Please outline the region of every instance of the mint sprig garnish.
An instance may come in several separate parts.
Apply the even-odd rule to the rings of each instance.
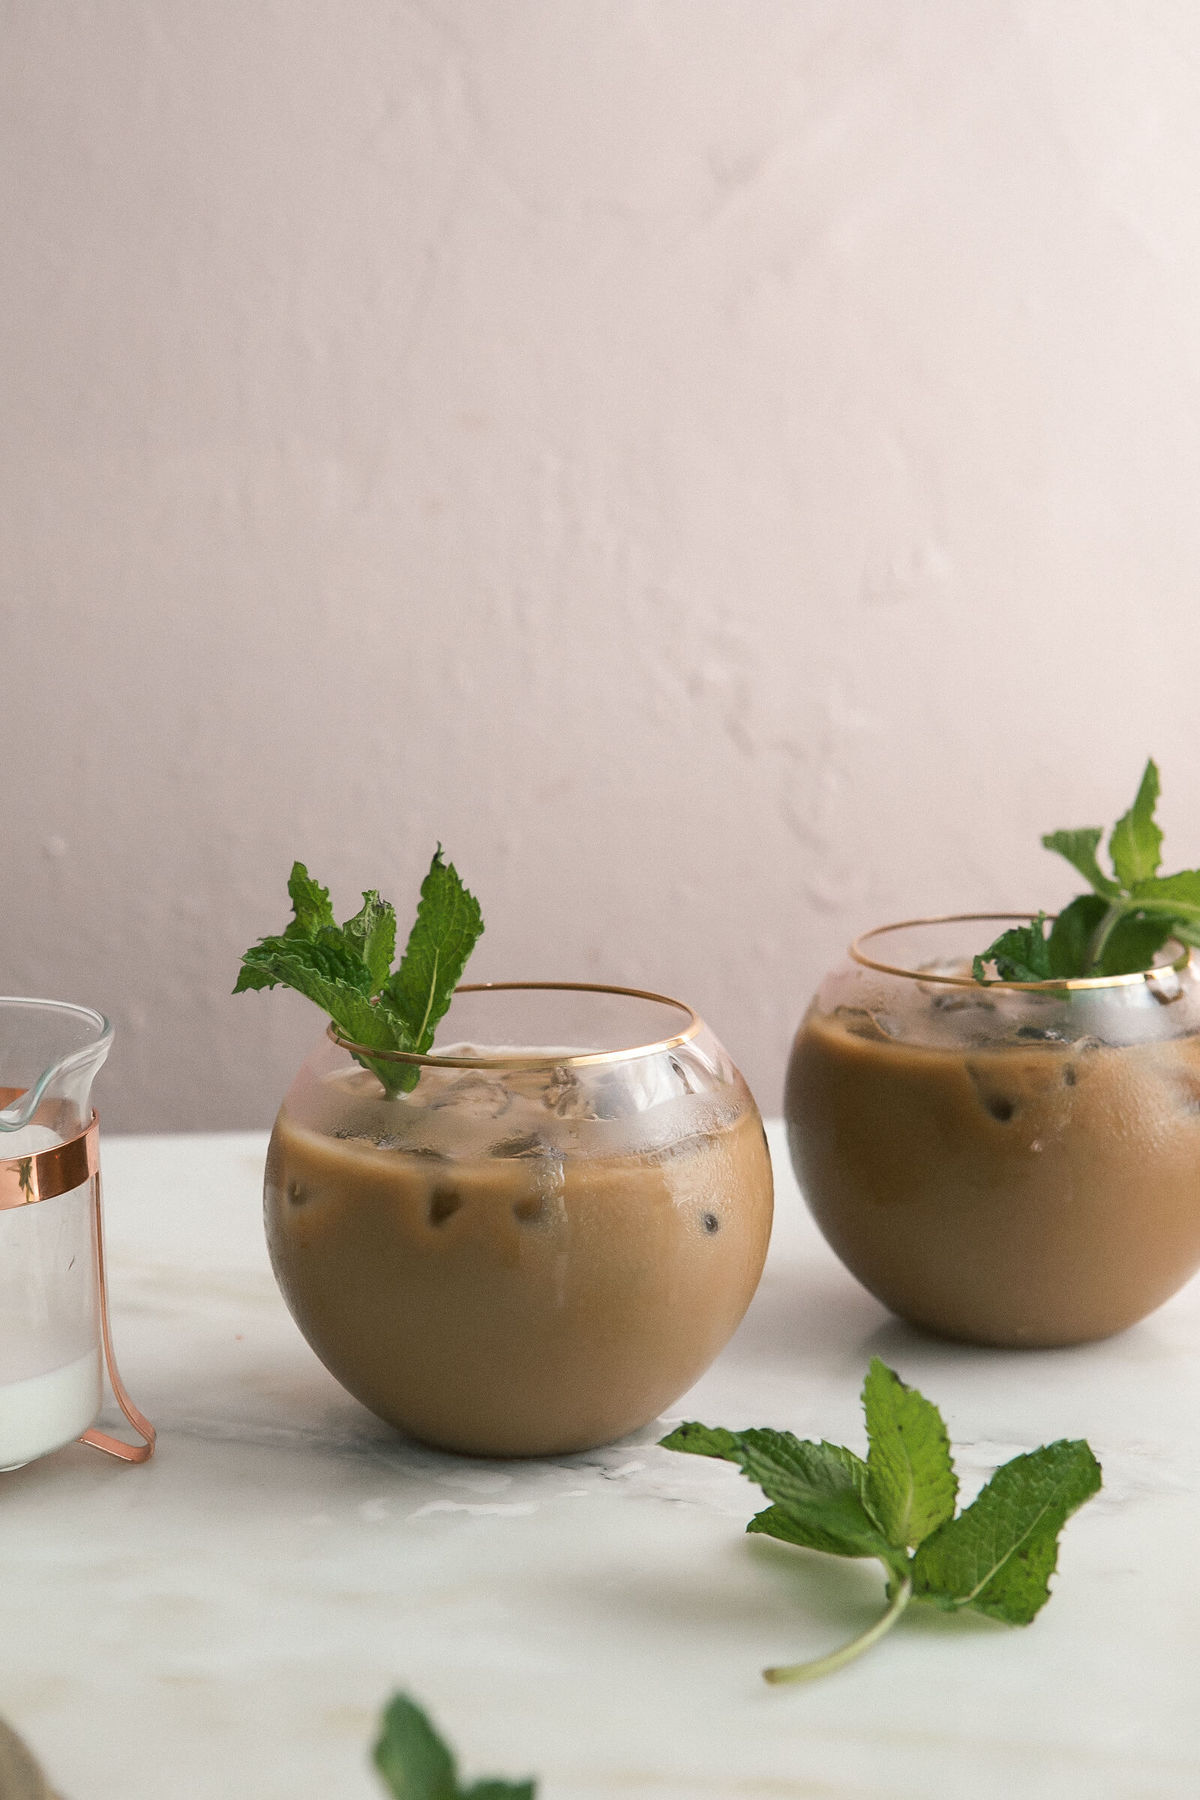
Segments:
[[[1171,938],[1186,946],[1200,945],[1200,869],[1159,876],[1162,834],[1154,818],[1160,790],[1157,765],[1149,759],[1132,806],[1113,826],[1107,846],[1114,874],[1103,872],[1097,853],[1105,832],[1101,826],[1058,831],[1042,836],[1042,845],[1064,857],[1089,883],[1092,891],[1074,898],[1051,923],[1041,911],[1030,924],[1009,928],[972,961],[975,980],[987,982],[986,965],[992,964],[1000,981],[1034,982],[1134,973],[1149,968],[1157,954]]]
[[[797,1546],[849,1557],[876,1557],[886,1570],[888,1608],[869,1629],[826,1656],[808,1662],[763,1670],[771,1683],[807,1680],[832,1672],[860,1655],[893,1627],[913,1598],[950,1611],[972,1609],[1012,1624],[1028,1624],[1049,1598],[1049,1578],[1056,1568],[1059,1535],[1067,1518],[1101,1486],[1101,1469],[1087,1442],[1062,1440],[1018,1457],[1001,1467],[971,1504],[955,1516],[958,1486],[945,1427],[938,1409],[875,1357],[866,1375],[863,1398],[869,1448],[865,1461],[845,1447],[796,1439],[791,1433],[762,1429],[731,1431],[688,1421],[660,1441],[665,1448],[735,1462],[772,1503],[745,1527]]]
[[[395,909],[374,890],[364,891],[362,908],[342,925],[336,923],[328,891],[314,880],[303,863],[295,862],[287,885],[294,916],[281,934],[265,937],[244,953],[234,993],[285,985],[303,994],[326,1012],[343,1038],[370,1050],[427,1053],[484,924],[478,902],[462,883],[453,865],[443,861],[439,844],[421,888],[418,912],[399,966],[392,970],[397,930]],[[378,1077],[389,1096],[412,1090],[419,1078],[419,1067],[355,1053],[356,1059]]]
[[[379,990],[380,1002],[390,1017],[402,1020],[414,1042],[401,1047],[425,1050],[432,1044],[435,1027],[448,1009],[452,995],[484,926],[479,904],[463,885],[452,864],[442,863],[439,846],[421,888],[418,911],[400,966],[383,981]]]
[[[384,1712],[380,1736],[374,1748],[373,1761],[395,1800],[535,1800],[536,1784],[531,1780],[512,1782],[491,1778],[462,1787],[459,1782],[455,1757],[422,1708],[406,1696],[398,1694],[391,1699]]]

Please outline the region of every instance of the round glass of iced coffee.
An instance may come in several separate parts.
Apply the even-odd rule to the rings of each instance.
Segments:
[[[415,1087],[392,1096],[332,1028],[305,1063],[282,1104],[266,1160],[265,1209],[269,1251],[279,1285],[303,1334],[329,1371],[370,1410],[411,1436],[453,1451],[499,1456],[560,1454],[605,1443],[643,1426],[688,1389],[723,1347],[748,1307],[763,1266],[772,1217],[772,1177],[761,1120],[742,1077],[700,1019],[680,1002],[631,990],[552,983],[460,987],[429,1055],[389,1054],[419,1071]]]
[[[977,984],[970,959],[1004,922],[988,916],[911,922],[866,933],[819,990],[795,1038],[787,1075],[785,1109],[793,1165],[808,1205],[831,1246],[854,1275],[897,1315],[954,1339],[1004,1346],[1055,1346],[1099,1339],[1142,1319],[1200,1268],[1200,976],[1191,957],[1169,945],[1161,965],[1136,974],[1051,982]]]

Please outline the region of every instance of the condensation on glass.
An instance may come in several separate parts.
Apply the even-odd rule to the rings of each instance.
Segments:
[[[691,1386],[732,1335],[758,1283],[772,1220],[771,1170],[760,1118],[745,1084],[719,1043],[689,1008],[659,995],[566,984],[460,987],[430,1056],[394,1054],[393,1065],[332,1037],[323,1038],[292,1083],[276,1122],[266,1169],[266,1224],[274,1270],[294,1317],[320,1359],[354,1396],[406,1433],[449,1450],[502,1456],[555,1454],[602,1444],[642,1427]]]
[[[832,1247],[862,1284],[900,1316],[950,1338],[1001,1346],[1056,1346],[1100,1339],[1143,1318],[1172,1295],[1200,1266],[1200,962],[1175,945],[1156,967],[1132,974],[1024,984],[974,981],[971,961],[1013,917],[973,916],[907,922],[866,933],[819,989],[795,1037],[784,1103],[792,1161],[807,1204]]]

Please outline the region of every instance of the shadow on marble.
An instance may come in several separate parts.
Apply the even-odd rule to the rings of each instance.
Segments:
[[[1021,1383],[1085,1381],[1092,1389],[1107,1370],[1118,1378],[1128,1380],[1132,1371],[1144,1371],[1169,1357],[1173,1350],[1170,1331],[1153,1316],[1107,1339],[1078,1345],[1018,1348],[971,1344],[942,1336],[888,1316],[863,1340],[864,1355],[880,1357],[903,1377],[905,1364],[921,1367],[925,1379],[937,1379],[927,1372],[944,1369],[960,1376],[974,1372]],[[929,1397],[936,1401],[936,1390]]]
[[[635,1579],[616,1583],[600,1570],[581,1575],[559,1562],[539,1569],[538,1588],[545,1605],[572,1608],[630,1631],[671,1631],[685,1641],[696,1637],[757,1643],[764,1664],[781,1655],[800,1660],[832,1651],[877,1620],[887,1605],[882,1567],[870,1561],[823,1556],[758,1537],[741,1537],[733,1526],[729,1542],[694,1569],[673,1565],[638,1571]],[[925,1638],[969,1639],[1010,1629],[978,1614],[953,1615],[917,1603],[908,1609],[899,1632],[915,1631]],[[743,1672],[749,1677],[758,1674],[751,1661]]]
[[[799,1355],[826,1359],[862,1345],[889,1319],[883,1307],[857,1284],[835,1270],[802,1270],[767,1273],[730,1347],[740,1365],[769,1362],[775,1364],[780,1358]]]

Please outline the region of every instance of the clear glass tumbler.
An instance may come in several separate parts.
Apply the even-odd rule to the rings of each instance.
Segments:
[[[691,1385],[725,1344],[746,1310],[761,1274],[772,1216],[772,1176],[761,1121],[745,1082],[695,1013],[677,1001],[632,990],[561,984],[501,984],[459,988],[431,1056],[394,1055],[419,1071],[415,1088],[392,1098],[331,1029],[305,1063],[282,1104],[266,1161],[265,1214],[271,1261],[286,1301],[311,1347],[339,1381],[376,1414],[414,1437],[459,1452],[506,1456],[562,1453],[608,1442],[645,1424]]]
[[[785,1108],[791,1157],[805,1199],[827,1240],[854,1275],[896,1314],[952,1338],[1005,1346],[1073,1344],[1109,1335],[1146,1316],[1200,1268],[1200,973],[1187,953],[1141,974],[1029,984],[973,981],[970,960],[1013,918],[988,915],[926,920],[879,928],[855,941],[846,963],[823,982],[796,1036],[787,1074]]]

